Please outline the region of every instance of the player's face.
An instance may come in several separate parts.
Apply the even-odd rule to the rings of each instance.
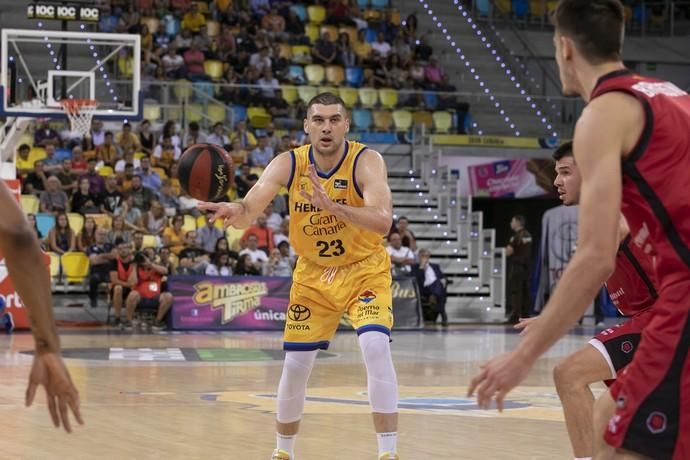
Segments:
[[[581,177],[577,166],[572,156],[566,156],[556,162],[555,168],[557,175],[554,184],[557,190],[559,197],[565,206],[569,206],[578,204],[580,191]]]
[[[577,88],[575,75],[573,66],[572,53],[572,49],[573,45],[571,40],[562,36],[556,31],[553,39],[555,47],[555,57],[559,70],[559,75],[562,86],[562,92],[564,96],[575,96],[579,95]]]
[[[304,122],[304,131],[309,135],[310,141],[316,151],[322,155],[327,156],[332,155],[339,151],[344,139],[345,134],[349,131],[350,120],[347,115],[345,108],[338,104],[327,105],[315,104],[308,111],[307,118]]]

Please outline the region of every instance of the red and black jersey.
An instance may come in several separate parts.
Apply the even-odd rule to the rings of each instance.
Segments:
[[[607,280],[606,285],[609,295],[618,310],[625,316],[632,316],[652,306],[658,295],[655,287],[653,259],[644,253],[642,248],[632,244],[632,239],[629,234],[621,243],[616,258],[615,272]]]
[[[641,76],[623,68],[600,78],[592,94],[592,99],[609,92],[616,91],[624,92],[637,98],[642,104],[645,114],[645,127],[636,147],[623,162],[623,188],[622,211],[631,230],[632,244],[640,248],[647,255],[655,254],[655,270],[660,293],[668,286],[678,283],[690,283],[690,170],[690,95],[669,82]]]

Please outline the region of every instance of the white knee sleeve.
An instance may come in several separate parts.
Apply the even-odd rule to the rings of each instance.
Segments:
[[[281,423],[289,423],[297,421],[301,419],[303,412],[305,400],[307,382],[319,350],[312,351],[288,351],[286,354],[282,373],[278,389],[277,402],[277,421]]]
[[[370,331],[360,334],[359,341],[367,371],[369,400],[373,412],[387,414],[398,412],[398,389],[396,373],[392,361],[389,338],[386,334],[376,331]]]

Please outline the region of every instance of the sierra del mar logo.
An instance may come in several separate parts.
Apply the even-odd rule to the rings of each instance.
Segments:
[[[195,292],[192,299],[195,304],[201,306],[210,305],[212,309],[222,309],[222,324],[226,324],[241,315],[260,306],[262,297],[268,293],[267,283],[261,282],[235,283],[215,284],[211,282],[205,281],[194,285]]]

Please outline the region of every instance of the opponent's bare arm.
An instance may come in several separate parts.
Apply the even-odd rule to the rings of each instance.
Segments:
[[[313,195],[301,191],[302,196],[311,202],[311,204],[355,225],[360,227],[383,235],[388,233],[392,225],[392,200],[391,193],[387,180],[387,171],[384,160],[378,152],[372,150],[368,150],[360,155],[355,174],[359,186],[364,198],[364,207],[355,207],[336,203],[329,198],[319,179],[315,169],[311,164],[309,168],[309,173],[313,187]]]
[[[506,394],[524,378],[535,360],[559,339],[582,315],[614,268],[619,238],[620,208],[622,192],[621,165],[622,156],[632,149],[644,127],[644,114],[641,104],[633,98],[622,93],[610,93],[595,99],[586,108],[577,124],[574,142],[574,155],[582,175],[578,232],[578,248],[563,275],[542,315],[531,323],[516,351],[498,357],[484,365],[481,372],[472,381],[469,389],[470,393],[476,388],[478,392],[478,402],[481,407],[488,407],[494,395],[500,407]]]
[[[213,220],[219,219],[223,221],[225,227],[232,226],[239,229],[247,228],[264,211],[281,189],[287,185],[292,167],[292,162],[289,152],[283,152],[272,160],[261,175],[258,181],[248,192],[243,201],[232,203],[218,203],[200,202],[198,208],[204,211],[214,211]]]

